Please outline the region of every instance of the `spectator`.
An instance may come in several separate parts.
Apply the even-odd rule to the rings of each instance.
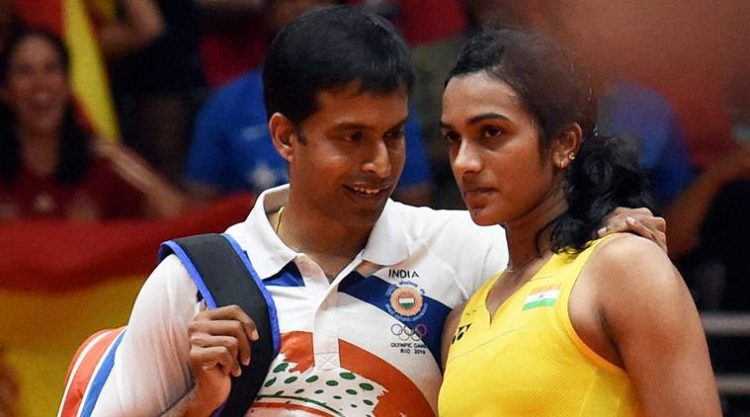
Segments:
[[[138,158],[130,152],[116,145],[96,142],[76,120],[68,80],[68,54],[61,40],[50,32],[39,30],[26,30],[14,37],[0,57],[0,80],[7,102],[0,111],[0,219],[30,218],[64,218],[82,220],[99,220],[116,218],[145,216],[162,217],[178,213],[184,207],[182,194],[154,173]]]

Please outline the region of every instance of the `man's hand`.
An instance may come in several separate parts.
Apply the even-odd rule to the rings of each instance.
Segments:
[[[230,375],[238,376],[242,373],[240,365],[248,366],[251,359],[251,342],[258,340],[259,336],[254,322],[242,309],[235,305],[202,311],[191,322],[188,327],[191,346],[190,355],[190,366],[195,386],[192,393],[192,400],[203,408],[213,411],[222,405],[228,397],[231,387],[231,380]]]
[[[609,214],[605,220],[606,225],[597,231],[597,236],[602,237],[610,233],[621,232],[629,232],[637,234],[653,241],[662,248],[665,252],[668,252],[666,234],[666,222],[664,218],[655,216],[648,208],[632,208],[618,207]]]

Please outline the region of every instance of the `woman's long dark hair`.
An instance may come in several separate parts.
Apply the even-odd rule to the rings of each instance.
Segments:
[[[533,115],[538,126],[540,146],[543,151],[549,150],[551,139],[561,134],[563,129],[573,123],[579,123],[583,133],[581,146],[575,159],[565,172],[565,193],[568,209],[551,223],[551,249],[556,252],[578,252],[584,249],[601,226],[606,215],[618,206],[631,207],[654,207],[645,174],[640,168],[636,148],[622,139],[600,135],[596,126],[597,104],[589,74],[581,69],[560,46],[539,34],[514,28],[484,29],[472,38],[462,51],[448,78],[484,71],[490,76],[509,85],[520,97],[528,111]]]
[[[57,166],[54,175],[58,181],[68,184],[74,184],[85,178],[92,162],[91,136],[80,124],[76,118],[74,106],[71,100],[66,107],[60,129],[60,142]],[[17,134],[17,121],[13,110],[5,105],[0,105],[0,178],[7,183],[11,183],[18,179],[22,167],[20,151],[21,146]],[[9,42],[6,48],[0,55],[0,85],[7,86],[10,62],[17,49],[27,39],[37,37],[47,41],[57,51],[67,75],[69,68],[69,56],[66,48],[61,39],[51,32],[41,29],[25,29],[14,35]]]

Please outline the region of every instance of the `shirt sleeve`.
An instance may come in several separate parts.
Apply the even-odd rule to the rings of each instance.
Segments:
[[[147,279],[137,298],[124,336],[116,354],[113,368],[105,384],[93,413],[93,417],[157,416],[166,411],[188,392],[192,385],[189,364],[189,342],[187,326],[203,304],[197,302],[197,289],[179,260],[173,255],[166,258]]]

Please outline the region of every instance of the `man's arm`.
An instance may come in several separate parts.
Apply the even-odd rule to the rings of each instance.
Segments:
[[[211,310],[202,311],[189,323],[188,330],[190,342],[190,368],[194,384],[191,390],[175,405],[162,415],[162,417],[208,417],[225,402],[229,395],[231,384],[230,375],[237,376],[241,374],[240,364],[249,365],[251,358],[251,342],[258,340],[258,335],[254,322],[238,307],[234,305]]]
[[[254,322],[236,305],[209,310],[197,301],[197,289],[183,265],[176,256],[171,255],[161,262],[147,280],[137,297],[125,335],[118,349],[113,369],[104,386],[92,416],[97,417],[158,416],[208,416],[226,401],[231,384],[230,374],[237,375],[240,371],[239,363],[249,363],[251,355],[250,343],[258,338]]]
[[[190,390],[192,385],[189,364],[190,343],[187,330],[188,324],[200,309],[196,296],[197,290],[184,267],[176,256],[169,256],[161,262],[144,283],[136,299],[125,334],[119,347],[111,373],[107,379],[91,417],[158,416]]]

